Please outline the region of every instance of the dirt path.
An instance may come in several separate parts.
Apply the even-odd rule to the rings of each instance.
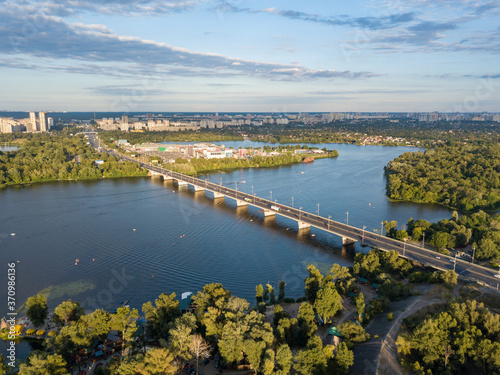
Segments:
[[[382,341],[377,363],[375,374],[403,374],[403,371],[399,363],[397,351],[397,347],[395,342],[401,327],[403,320],[414,314],[418,311],[429,306],[439,304],[443,304],[444,302],[440,295],[441,287],[437,286],[434,286],[416,299],[411,304],[408,308],[394,320],[390,330]],[[459,292],[460,287],[458,284],[451,293],[456,298]]]

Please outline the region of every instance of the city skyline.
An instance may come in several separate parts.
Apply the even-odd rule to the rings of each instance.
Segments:
[[[262,1],[147,0],[140,2],[112,0],[75,1],[63,5],[54,0],[28,0],[20,4],[2,0],[1,15],[0,69],[3,83],[1,110],[21,111],[30,108],[59,111],[77,111],[88,110],[122,112],[157,111],[222,112],[226,111],[271,112],[389,111],[500,112],[500,74],[498,54],[500,50],[500,1],[409,1],[405,0],[359,1],[335,5],[315,1],[305,4],[295,1],[266,2]]]

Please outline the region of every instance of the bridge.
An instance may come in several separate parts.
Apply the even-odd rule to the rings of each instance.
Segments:
[[[279,204],[270,200],[266,199],[218,184],[156,166],[144,163],[111,150],[101,149],[121,159],[138,163],[144,168],[148,169],[152,175],[160,176],[167,180],[172,180],[180,186],[189,186],[195,191],[206,191],[216,199],[230,199],[235,201],[237,206],[251,206],[259,208],[263,215],[268,216],[278,215],[296,221],[299,231],[314,227],[341,237],[344,245],[351,244],[358,241],[365,245],[385,251],[396,251],[402,257],[442,271],[453,269],[461,277],[474,280],[481,284],[494,288],[498,290],[500,282],[500,274],[496,271],[459,258],[450,257],[411,243],[403,242],[374,233],[305,211],[301,208]],[[94,134],[89,134],[89,139],[93,146],[97,148],[98,144]]]

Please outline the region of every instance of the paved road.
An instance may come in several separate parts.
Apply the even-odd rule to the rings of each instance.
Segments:
[[[441,270],[454,269],[460,276],[472,279],[490,287],[498,289],[500,280],[494,276],[499,274],[494,270],[477,265],[461,259],[457,259],[408,243],[396,240],[335,221],[304,211],[300,208],[292,207],[284,205],[221,185],[148,164],[139,161],[119,154],[112,150],[101,149],[121,159],[138,163],[149,170],[213,192],[223,194],[230,198],[242,201],[266,211],[271,211],[282,216],[297,221],[355,241],[360,241],[370,247],[376,247],[385,251],[395,250],[403,257],[420,262],[425,265]],[[89,139],[94,147],[98,147],[98,141],[95,134],[89,134]]]

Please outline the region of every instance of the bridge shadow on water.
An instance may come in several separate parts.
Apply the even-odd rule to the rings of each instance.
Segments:
[[[298,241],[313,248],[317,251],[333,254],[345,260],[352,262],[356,251],[366,251],[356,244],[348,245],[344,246],[340,237],[317,228],[312,227],[307,229],[298,229],[297,222],[293,220],[280,215],[264,216],[261,209],[250,205],[237,207],[236,201],[232,199],[218,198],[214,199],[211,192],[199,191],[195,191],[187,186],[178,186],[170,180],[157,179],[152,179],[153,183],[175,191],[182,196],[187,198],[193,201],[193,208],[198,209],[210,207],[229,216],[234,216],[236,221],[250,225],[256,225],[263,226],[266,230],[270,230],[279,234]]]

